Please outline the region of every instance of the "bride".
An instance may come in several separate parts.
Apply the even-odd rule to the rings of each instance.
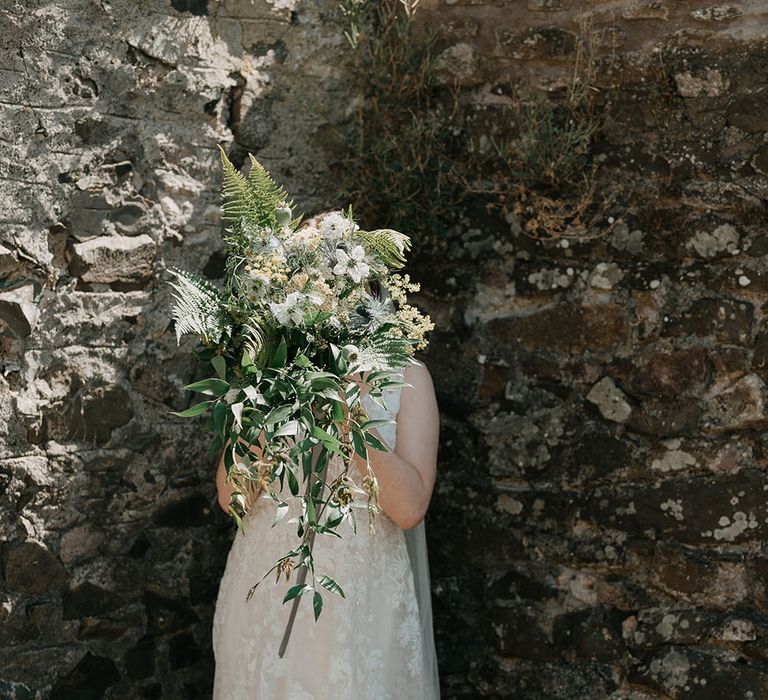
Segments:
[[[375,532],[370,535],[366,508],[354,508],[356,533],[350,517],[337,528],[341,538],[318,534],[312,547],[317,575],[327,574],[339,584],[345,596],[324,591],[322,612],[315,622],[309,595],[300,600],[284,656],[278,654],[293,603],[282,604],[284,593],[297,582],[295,574],[278,583],[270,576],[263,580],[246,603],[247,593],[277,561],[297,544],[296,525],[287,521],[299,514],[300,499],[292,498],[286,484],[283,496],[289,503],[289,513],[272,528],[275,504],[260,488],[251,494],[252,505],[231,547],[219,590],[213,622],[213,646],[215,661],[213,700],[437,700],[440,694],[433,636],[428,561],[423,522],[435,484],[439,423],[439,415],[431,376],[424,364],[415,361],[400,371],[400,377],[411,386],[383,390],[384,409],[372,400],[361,376],[349,378],[361,382],[364,406],[370,419],[389,418],[396,420],[373,431],[393,452],[369,450],[370,465],[378,481],[380,512],[375,521]],[[216,476],[219,504],[226,511],[233,487],[227,483],[223,452]],[[331,459],[325,479],[328,483],[344,468],[340,459]],[[365,462],[356,455],[354,479],[359,486],[366,471]]]

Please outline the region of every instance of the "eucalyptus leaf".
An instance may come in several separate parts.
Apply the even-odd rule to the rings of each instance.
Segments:
[[[220,379],[214,378],[209,378],[184,386],[185,389],[209,395],[218,396],[224,395],[230,388],[229,383]]]
[[[179,412],[169,411],[168,413],[181,417],[190,417],[199,415],[206,411],[213,401],[205,401],[194,405],[189,408]]]
[[[211,358],[211,363],[215,370],[218,376],[221,380],[226,381],[226,362],[225,358],[221,355],[218,354]]]
[[[342,597],[345,598],[343,591],[339,585],[337,584],[335,580],[326,575],[321,575],[318,579],[319,584],[325,588],[330,591],[338,594]]]
[[[305,583],[296,585],[290,588],[286,594],[283,600],[283,604],[302,594],[307,590],[311,590],[311,587]]]
[[[268,414],[264,420],[264,424],[268,426],[282,421],[293,413],[293,408],[289,405],[283,405],[274,409]]]

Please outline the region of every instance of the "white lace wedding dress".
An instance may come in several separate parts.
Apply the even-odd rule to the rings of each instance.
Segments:
[[[426,626],[423,608],[420,614],[416,590],[424,600],[426,551],[412,565],[404,531],[382,512],[376,518],[376,532],[370,536],[366,508],[356,508],[357,534],[348,518],[337,528],[343,539],[316,534],[313,547],[316,574],[328,574],[343,588],[345,598],[318,586],[324,601],[318,621],[314,620],[311,592],[302,596],[284,657],[277,657],[292,603],[281,604],[285,592],[297,582],[296,572],[276,585],[274,571],[260,583],[251,599],[246,603],[247,592],[281,557],[297,545],[296,524],[286,522],[299,513],[300,499],[291,499],[286,478],[283,494],[290,504],[288,514],[271,529],[276,504],[267,496],[259,498],[244,522],[244,531],[236,533],[221,582],[213,622],[213,646],[215,661],[213,700],[432,700],[440,698],[431,625],[431,606]],[[365,396],[362,400],[370,418],[395,417],[399,408],[399,388],[383,391],[387,411]],[[376,429],[392,450],[396,443],[396,424]],[[333,459],[328,465],[327,483],[340,472],[341,462]],[[414,566],[421,570],[415,584]]]

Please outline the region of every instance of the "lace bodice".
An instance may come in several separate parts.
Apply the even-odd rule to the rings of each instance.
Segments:
[[[287,515],[271,528],[276,504],[267,496],[260,498],[244,522],[244,531],[236,533],[220,585],[213,625],[213,642],[216,665],[213,700],[242,700],[253,698],[268,700],[387,700],[421,700],[424,696],[422,639],[416,595],[403,531],[383,512],[377,516],[375,534],[369,534],[366,507],[357,508],[357,533],[348,519],[337,528],[341,538],[317,534],[313,549],[317,576],[327,574],[342,587],[344,598],[317,585],[323,597],[323,609],[316,623],[313,616],[311,592],[302,597],[284,658],[277,655],[290,611],[290,603],[282,605],[283,594],[296,583],[296,575],[276,585],[274,572],[260,583],[250,601],[245,602],[247,592],[281,557],[298,544],[295,522],[289,522],[298,512],[301,499],[291,499]],[[383,391],[384,409],[367,396],[362,399],[370,419],[398,416],[400,388]],[[391,450],[396,446],[396,424],[389,424],[376,429]],[[329,462],[327,481],[342,467],[339,460]]]

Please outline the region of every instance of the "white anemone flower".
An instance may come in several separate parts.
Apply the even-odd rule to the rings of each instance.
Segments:
[[[304,294],[297,291],[288,294],[284,302],[280,303],[274,302],[270,302],[270,308],[273,314],[279,323],[284,326],[299,325],[303,322],[304,313],[303,308]]]
[[[336,254],[336,259],[337,263],[333,269],[333,273],[338,276],[347,275],[357,284],[370,273],[370,268],[365,259],[365,251],[362,246],[357,245],[348,253],[342,248],[337,249]]]
[[[304,323],[304,318],[307,302],[316,306],[322,303],[322,297],[316,293],[305,294],[299,291],[295,291],[288,294],[284,302],[280,303],[274,302],[270,302],[270,308],[278,323],[284,326],[300,326]]]

